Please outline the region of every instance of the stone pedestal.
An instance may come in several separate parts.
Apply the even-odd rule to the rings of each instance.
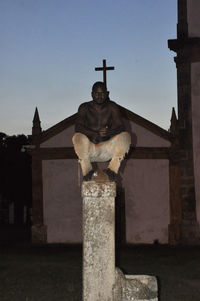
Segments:
[[[142,275],[140,276],[124,275],[121,270],[115,267],[115,206],[116,184],[107,180],[98,182],[97,180],[95,181],[83,182],[82,186],[83,208],[83,301],[153,301],[157,301],[157,281],[155,277]]]
[[[114,182],[99,182],[92,181],[88,182],[83,182],[82,188],[83,204],[83,301],[112,301],[112,291],[115,281],[115,258],[114,235],[114,212],[116,187]]]

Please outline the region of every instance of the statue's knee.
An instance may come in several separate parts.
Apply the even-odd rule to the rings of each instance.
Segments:
[[[80,133],[75,133],[72,139],[73,144],[76,145],[82,145],[84,142],[88,140],[88,139],[84,134]]]
[[[129,133],[127,132],[123,132],[119,134],[117,142],[118,146],[120,149],[124,149],[126,153],[127,148],[129,148],[131,143],[131,137]]]
[[[127,132],[123,132],[119,135],[121,135],[121,140],[122,138],[125,142],[130,143],[131,143],[131,137],[129,133]]]

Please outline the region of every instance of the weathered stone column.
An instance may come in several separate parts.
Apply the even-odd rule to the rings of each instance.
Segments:
[[[114,223],[116,187],[116,183],[107,181],[103,182],[90,181],[88,182],[83,182],[82,186],[83,208],[83,301],[113,301],[113,289],[115,281],[115,246],[114,239],[115,227]]]
[[[83,208],[83,301],[158,301],[157,295],[158,291],[156,278],[154,276],[140,275],[124,275],[120,269],[115,267],[115,207],[116,185],[114,182],[110,182],[105,174],[99,171],[93,178],[94,180],[87,182],[83,182],[82,186]]]

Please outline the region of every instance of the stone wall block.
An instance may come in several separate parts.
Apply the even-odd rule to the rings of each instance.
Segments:
[[[158,297],[157,295],[158,289],[156,277],[152,276],[142,275],[124,275],[122,271],[118,268],[116,268],[115,273],[115,285],[113,291],[113,300],[116,301],[133,301],[131,300],[138,301],[158,301]]]

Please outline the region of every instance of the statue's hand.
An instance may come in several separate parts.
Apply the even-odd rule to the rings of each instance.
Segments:
[[[108,131],[108,127],[104,127],[106,128],[103,128],[99,130],[99,134],[101,137],[105,137],[107,135]]]

